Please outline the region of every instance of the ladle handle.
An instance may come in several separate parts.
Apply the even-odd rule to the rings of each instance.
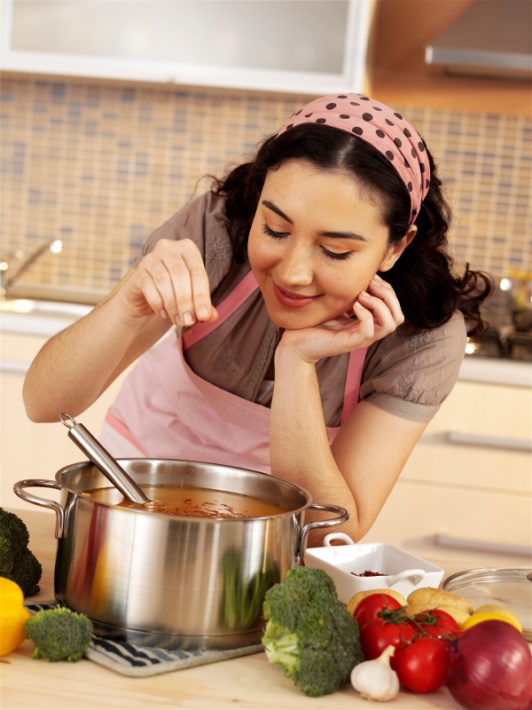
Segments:
[[[82,424],[77,423],[69,414],[63,413],[60,417],[61,422],[69,429],[68,435],[98,468],[127,499],[139,504],[145,504],[151,502],[144,492],[109,453]]]

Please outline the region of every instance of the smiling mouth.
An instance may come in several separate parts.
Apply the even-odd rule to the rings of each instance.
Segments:
[[[316,301],[319,296],[304,296],[292,293],[283,289],[274,283],[273,286],[274,293],[279,302],[284,306],[291,308],[302,308]]]

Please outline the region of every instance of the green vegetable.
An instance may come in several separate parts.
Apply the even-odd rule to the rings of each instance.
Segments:
[[[27,526],[17,515],[0,508],[0,576],[8,578],[20,586],[25,597],[31,596],[38,593],[40,589],[39,584],[42,574],[42,567],[40,563],[28,548],[29,536]]]
[[[308,696],[316,697],[334,692],[343,684],[349,680],[352,669],[364,659],[359,640],[359,630],[357,622],[338,599],[333,580],[322,570],[300,567],[295,567],[287,572],[283,581],[270,588],[266,593],[263,612],[267,622],[262,641],[269,662],[280,666],[288,677]]]
[[[51,662],[55,662],[63,660],[75,662],[80,660],[85,649],[90,644],[93,627],[91,620],[84,614],[74,612],[67,608],[61,607],[51,609],[41,610],[25,623],[24,629],[27,637],[35,642],[35,649],[32,658],[43,658]]]
[[[262,568],[253,574],[249,580],[244,568],[242,552],[233,547],[225,553],[222,560],[223,582],[223,592],[220,611],[221,621],[230,629],[240,628],[244,629],[249,628],[259,620],[266,590],[281,579],[278,566],[273,558],[267,556],[263,562]]]

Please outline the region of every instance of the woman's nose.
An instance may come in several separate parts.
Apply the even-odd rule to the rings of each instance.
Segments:
[[[293,284],[294,285],[307,285],[313,282],[313,275],[312,260],[307,248],[303,245],[298,244],[295,240],[286,246],[278,266],[278,272],[285,285]]]

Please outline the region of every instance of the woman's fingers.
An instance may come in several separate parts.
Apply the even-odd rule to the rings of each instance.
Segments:
[[[368,287],[368,292],[384,303],[389,311],[396,326],[401,325],[404,321],[404,316],[398,299],[391,285],[379,276],[375,275]]]
[[[190,292],[188,303],[190,309],[183,308],[181,311],[181,301],[179,309],[180,317],[185,318],[185,325],[191,325],[190,320],[191,316],[194,323],[195,320],[208,321],[216,319],[217,315],[215,310],[212,305],[210,294],[210,286],[207,273],[200,254],[197,248],[191,243],[194,248],[188,251],[182,256],[189,276]]]
[[[217,319],[217,313],[211,303],[209,281],[199,250],[191,240],[172,241],[162,239],[152,252],[144,257],[137,269],[135,283],[150,309],[164,318],[169,318],[179,326],[190,326],[198,320],[211,321]]]
[[[404,316],[397,298],[391,286],[381,279],[376,278],[369,284],[368,289],[359,294],[354,310],[361,324],[361,329],[366,337],[372,338],[376,335],[379,339],[392,332],[404,322]],[[370,326],[370,320],[373,324],[373,330]]]
[[[352,331],[355,333],[364,341],[371,339],[374,335],[375,331],[375,322],[372,312],[368,307],[364,305],[364,301],[369,300],[364,296],[368,294],[361,293],[359,296],[359,300],[356,301],[353,307],[353,311],[357,317],[357,322],[355,327],[352,327]]]
[[[168,317],[173,318],[177,310],[177,304],[170,274],[163,261],[158,258],[155,254],[148,254],[143,260],[138,268],[138,283],[142,294],[146,299],[153,312],[158,313],[163,317]]]
[[[164,279],[165,297],[165,307],[169,316],[177,325],[184,326],[192,326],[196,319],[193,296],[192,277],[185,260],[182,254],[168,256],[163,263],[168,276]]]
[[[397,325],[390,311],[385,303],[379,298],[372,296],[366,292],[362,292],[359,296],[357,302],[357,307],[355,311],[360,323],[360,328],[366,337],[370,338],[376,335],[380,338],[396,329]]]

